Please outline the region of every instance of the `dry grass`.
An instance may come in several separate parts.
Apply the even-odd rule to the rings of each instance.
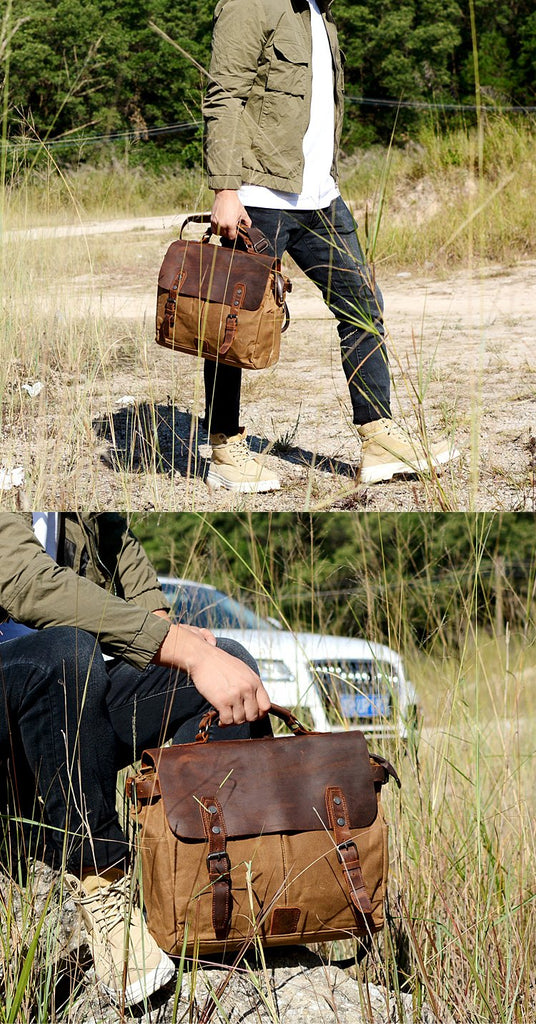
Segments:
[[[384,510],[533,509],[535,502],[532,408],[535,388],[530,340],[535,309],[531,298],[532,264],[506,270],[486,261],[519,259],[536,251],[532,213],[534,145],[531,129],[498,122],[488,132],[484,176],[475,178],[475,144],[469,132],[442,138],[431,135],[407,152],[372,151],[346,164],[344,187],[360,217],[361,229],[373,241],[376,212],[383,211],[375,252],[377,272],[387,303],[396,414],[427,440],[454,434],[465,458],[441,479],[404,481],[366,490],[355,483],[360,445],[350,420],[334,322],[308,282],[293,267],[292,328],[284,343],[281,363],[267,372],[244,375],[245,423],[258,450],[276,440],[283,490],[270,495],[240,497],[209,491],[202,479],[208,450],[199,419],[203,412],[201,369],[190,359],[157,350],[152,341],[155,281],[163,251],[177,230],[90,234],[90,221],[143,211],[148,216],[178,210],[209,205],[199,176],[150,178],[138,170],[86,168],[61,173],[49,166],[4,188],[4,226],[24,232],[34,225],[76,225],[80,235],[34,238],[24,234],[4,234],[1,247],[0,362],[0,407],[3,469],[25,468],[27,492],[0,492],[0,503],[77,507],[251,509],[264,510],[348,507]],[[45,386],[39,397],[30,398],[25,388],[39,381]],[[507,241],[523,236],[524,242],[507,248]],[[132,410],[123,400],[125,395],[136,402]]]
[[[536,705],[534,651],[523,641],[513,643],[483,637],[456,661],[425,664],[417,682],[427,708],[418,768],[404,774],[405,788],[400,811],[395,890],[399,895],[395,911],[397,939],[409,955],[408,974],[424,997],[447,1007],[457,1021],[487,1022],[530,1021],[536,1011],[533,983],[536,967],[532,960],[535,936],[534,814],[536,810],[533,787]]]
[[[386,930],[366,957],[350,941],[322,951],[329,958],[350,957],[346,970],[362,984],[369,982],[412,995],[414,1011],[410,1024],[420,1020],[423,1003],[435,1012],[438,1020],[466,1024],[533,1024],[536,1012],[536,914],[534,754],[536,747],[536,655],[529,629],[515,636],[495,634],[491,623],[476,629],[470,593],[462,593],[461,584],[454,589],[450,616],[458,625],[459,644],[436,656],[412,647],[405,653],[424,716],[417,758],[391,742],[382,751],[394,761],[404,784],[400,792],[390,785],[383,794],[391,827],[390,913]],[[0,1020],[57,1024],[69,1019],[70,1008],[79,994],[80,972],[68,968],[69,953],[57,954],[57,917],[45,903],[47,888],[41,885],[38,899],[30,886],[22,898],[16,887],[10,890],[3,881],[0,911],[0,980],[4,997]],[[183,996],[179,1011],[165,1019],[180,1019],[185,1012],[195,1024],[198,1010],[192,1001],[188,1012]],[[255,980],[260,992],[259,1005],[270,996],[261,970]],[[391,643],[398,644],[396,616],[392,622]],[[185,976],[195,979],[196,966],[185,967]],[[318,558],[321,550],[314,548],[310,558]]]
[[[383,205],[383,216],[374,255],[379,264],[387,263],[394,268],[415,268],[445,275],[457,266],[477,266],[484,261],[508,265],[536,254],[536,232],[530,199],[536,183],[536,135],[532,121],[515,122],[493,116],[483,130],[483,164],[479,168],[478,141],[476,132],[460,130],[441,134],[431,129],[422,132],[418,141],[409,143],[406,150],[395,150],[386,155],[380,148],[354,155],[346,164],[343,177],[345,190],[353,197],[360,222],[372,240],[378,208]]]

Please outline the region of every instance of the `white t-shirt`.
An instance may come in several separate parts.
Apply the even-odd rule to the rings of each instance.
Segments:
[[[263,186],[244,184],[238,191],[239,198],[245,206],[254,206],[271,209],[293,209],[310,210],[326,208],[339,194],[339,190],[331,174],[334,150],[334,121],[333,64],[330,43],[321,13],[315,0],[308,0],[311,12],[312,52],[312,85],[311,108],[309,125],[303,140],[304,166],[302,190],[300,194],[289,193],[275,190]]]
[[[37,538],[49,556],[56,562],[57,556],[58,535],[59,529],[59,514],[54,512],[32,512],[33,522],[33,528]],[[4,623],[0,623],[0,644],[7,641],[35,631],[26,626],[10,619]]]

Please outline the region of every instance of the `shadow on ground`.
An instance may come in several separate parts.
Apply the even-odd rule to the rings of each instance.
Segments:
[[[178,474],[185,478],[197,475],[204,479],[208,470],[209,459],[199,454],[199,446],[208,445],[208,437],[201,419],[169,402],[167,405],[146,403],[140,403],[122,407],[112,414],[100,417],[93,421],[93,427],[100,440],[106,443],[107,449],[101,456],[106,465],[120,472]],[[271,451],[280,460],[300,467],[313,468],[353,479],[356,475],[356,465],[311,451],[296,445],[275,445]],[[269,438],[252,435],[247,438],[251,450],[257,453],[269,450],[272,443]]]

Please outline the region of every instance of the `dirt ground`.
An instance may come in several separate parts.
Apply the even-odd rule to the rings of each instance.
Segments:
[[[293,265],[286,266],[295,286],[290,301],[292,324],[283,341],[281,359],[274,368],[244,373],[242,416],[253,448],[260,451],[277,441],[276,450],[265,458],[280,475],[281,490],[269,494],[240,496],[209,488],[204,481],[210,451],[202,425],[202,371],[191,357],[162,350],[151,339],[158,265],[182,218],[170,217],[61,228],[62,235],[107,233],[124,237],[121,260],[106,273],[77,278],[69,283],[73,307],[109,317],[114,330],[123,321],[147,339],[143,357],[134,368],[126,362],[113,375],[113,413],[110,401],[110,379],[96,380],[91,395],[92,436],[84,440],[78,464],[70,467],[82,504],[95,503],[95,476],[99,481],[98,504],[100,508],[230,510],[362,509],[384,511],[427,510],[536,510],[536,358],[536,262],[524,262],[510,268],[487,266],[442,277],[376,270],[384,296],[393,379],[394,415],[413,428],[421,418],[430,439],[453,435],[461,456],[436,479],[405,478],[365,488],[357,479],[360,444],[351,422],[346,386],[340,362],[336,325],[316,290]],[[25,466],[28,457],[21,440],[20,463]],[[84,502],[85,477],[93,481]],[[59,501],[52,481],[49,501]],[[47,229],[40,229],[34,237],[47,237]],[[60,230],[50,229],[49,237],[58,237]]]

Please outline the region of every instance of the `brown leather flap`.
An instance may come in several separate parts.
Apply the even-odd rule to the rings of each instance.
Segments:
[[[228,837],[267,833],[318,830],[326,827],[325,792],[327,786],[339,787],[344,791],[348,807],[350,828],[367,827],[374,821],[377,811],[377,799],[367,747],[363,734],[357,730],[343,733],[184,744],[144,751],[141,765],[155,767],[158,773],[159,787],[170,827],[176,835],[186,839],[202,839],[204,835],[199,805],[201,801],[215,797],[221,805]]]
[[[169,291],[180,270],[183,275],[179,291],[181,295],[198,298],[221,304],[230,305],[235,285],[239,282],[245,285],[245,297],[241,307],[252,311],[260,307],[265,291],[268,278],[272,271],[279,269],[279,261],[274,258],[201,242],[177,240],[169,247],[160,270],[158,286]]]

